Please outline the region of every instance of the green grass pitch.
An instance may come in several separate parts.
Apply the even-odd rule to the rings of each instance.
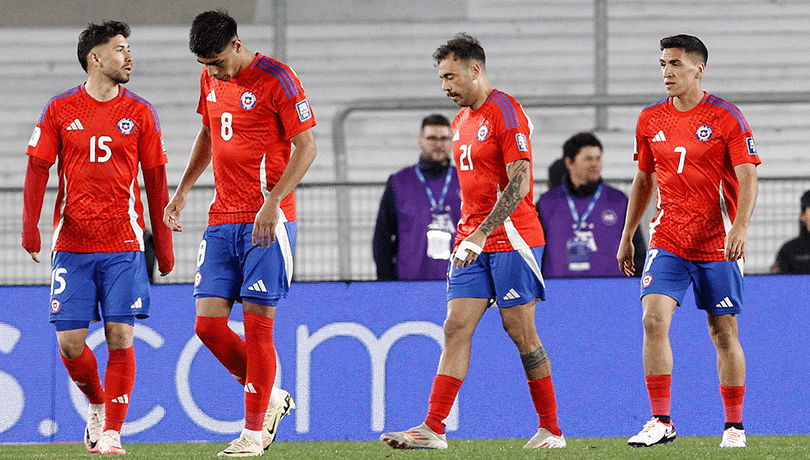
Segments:
[[[488,460],[511,459],[673,459],[749,459],[766,460],[789,459],[810,459],[810,436],[763,436],[749,435],[747,449],[722,449],[718,447],[721,437],[680,437],[671,444],[646,448],[634,448],[627,446],[625,438],[569,438],[567,448],[538,451],[534,450],[523,450],[526,439],[478,440],[449,440],[449,449],[441,451],[427,450],[416,451],[394,450],[379,442],[275,442],[265,454],[264,458],[283,459],[349,459],[353,460],[378,459],[484,459]],[[217,443],[134,444],[124,442],[124,448],[129,452],[123,459],[213,459],[227,444]],[[0,460],[27,459],[64,459],[99,458],[99,454],[89,454],[81,443],[73,444],[0,445]]]

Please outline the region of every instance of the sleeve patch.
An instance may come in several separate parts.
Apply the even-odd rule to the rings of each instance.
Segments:
[[[750,137],[746,137],[746,143],[748,151],[749,156],[757,155],[756,149],[753,137],[748,136]]]
[[[299,120],[302,123],[312,118],[312,113],[307,99],[305,99],[295,104],[296,109],[298,114]]]
[[[519,133],[515,135],[518,151],[524,152],[528,152],[529,150],[528,144],[526,136],[522,133]]]
[[[28,145],[32,147],[36,147],[39,141],[41,134],[41,130],[39,126],[36,126],[29,141]]]

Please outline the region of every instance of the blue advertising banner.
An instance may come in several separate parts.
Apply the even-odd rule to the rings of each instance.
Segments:
[[[443,344],[442,324],[445,316],[445,282],[361,282],[353,283],[296,283],[278,309],[275,324],[279,385],[292,393],[298,408],[282,422],[278,440],[376,440],[382,431],[401,430],[420,424],[426,415],[427,401]],[[551,357],[561,425],[566,437],[609,437],[634,435],[650,416],[641,357],[642,331],[638,279],[548,279],[548,301],[538,304],[536,320],[540,336]],[[124,430],[124,442],[231,441],[243,427],[243,390],[194,335],[194,309],[191,285],[153,285],[152,317],[136,324],[137,377]],[[87,408],[86,400],[69,378],[59,358],[53,327],[47,321],[49,288],[39,287],[0,287],[0,443],[77,442],[82,438]],[[810,434],[804,419],[808,407],[804,382],[810,370],[809,276],[755,276],[746,278],[746,303],[740,322],[740,335],[747,358],[748,375],[744,419],[750,434]],[[528,438],[536,431],[537,421],[517,350],[503,330],[498,312],[493,309],[485,314],[473,339],[471,367],[447,424],[449,438]],[[714,348],[708,335],[705,313],[696,310],[691,292],[675,314],[671,334],[675,360],[672,393],[672,413],[680,435],[720,435],[724,424]],[[87,342],[97,355],[102,376],[107,357],[102,328],[94,323]],[[237,303],[231,318],[230,327],[242,334],[241,309]]]

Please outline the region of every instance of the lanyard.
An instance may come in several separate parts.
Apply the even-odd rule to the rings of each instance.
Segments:
[[[565,194],[571,214],[577,229],[581,229],[584,228],[586,221],[596,204],[601,195],[603,184],[600,184],[597,189],[591,201],[583,214],[580,218],[576,209],[574,202],[566,185],[563,185],[563,190]]]
[[[424,186],[425,186],[427,195],[431,205],[431,211],[436,214],[443,212],[444,202],[450,185],[452,174],[451,166],[448,166],[441,197],[438,203],[435,198],[430,187],[427,184],[424,175],[417,164],[414,168],[417,176]]]

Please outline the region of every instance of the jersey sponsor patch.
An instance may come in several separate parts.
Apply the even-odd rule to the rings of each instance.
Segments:
[[[696,134],[697,139],[704,142],[710,140],[713,134],[712,128],[707,125],[702,125],[697,129]]]
[[[305,99],[295,104],[296,109],[298,113],[299,121],[304,122],[312,118],[312,113],[307,99]]]
[[[41,134],[41,130],[38,126],[36,127],[35,127],[31,137],[29,141],[28,145],[32,147],[36,147],[39,141]]]
[[[746,137],[746,143],[748,150],[748,154],[751,155],[757,155],[757,153],[753,137]]]
[[[477,132],[476,137],[478,141],[483,141],[488,137],[489,131],[488,126],[485,124],[480,126]]]
[[[132,133],[134,129],[135,124],[131,119],[127,118],[123,118],[118,121],[117,126],[121,133],[127,135]]]
[[[255,94],[249,91],[245,91],[240,98],[240,102],[243,109],[249,110],[255,107],[257,100]]]
[[[528,152],[529,148],[528,147],[528,143],[525,135],[521,133],[515,134],[518,151],[524,152]]]

